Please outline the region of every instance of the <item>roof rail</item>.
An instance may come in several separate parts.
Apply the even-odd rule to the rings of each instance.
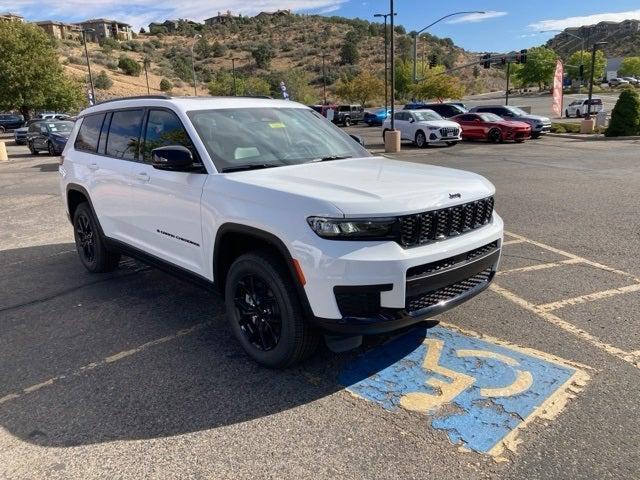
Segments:
[[[171,99],[171,96],[167,95],[157,94],[159,95],[144,95],[136,96],[122,97],[110,99],[98,102],[94,105],[99,105],[112,102],[128,100],[145,99]]]

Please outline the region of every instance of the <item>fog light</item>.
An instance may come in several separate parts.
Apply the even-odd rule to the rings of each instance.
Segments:
[[[435,140],[437,139],[437,135],[435,133],[431,133],[429,138],[431,139],[429,140]]]

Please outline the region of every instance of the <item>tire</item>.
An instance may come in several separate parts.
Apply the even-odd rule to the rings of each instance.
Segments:
[[[576,118],[580,118],[581,117],[581,113],[580,110],[576,110]]]
[[[0,133],[4,133],[6,132],[6,128],[4,126],[0,126]]]
[[[38,150],[36,150],[33,144],[33,142],[28,142],[28,146],[29,150],[30,151],[32,155],[36,155],[39,153]]]
[[[426,135],[422,130],[418,130],[416,133],[415,137],[414,142],[418,148],[424,148],[427,146],[428,142],[427,143]]]
[[[537,139],[541,137],[541,133],[532,133],[531,135],[531,139]]]
[[[487,136],[487,140],[493,143],[500,143],[503,141],[502,132],[497,128],[493,128],[488,132]]]
[[[565,116],[566,118],[570,118],[570,115],[568,110],[569,109],[565,110]]]
[[[291,276],[279,259],[269,252],[257,251],[242,255],[234,261],[229,270],[225,284],[225,293],[226,315],[235,336],[247,354],[256,362],[269,368],[283,368],[297,363],[309,357],[316,349],[319,343],[320,335],[305,319],[301,303]]]
[[[47,146],[48,154],[51,156],[55,156],[57,155],[54,145],[50,142],[48,142]]]
[[[450,147],[453,146],[454,146],[459,142],[455,141],[450,141],[446,142],[446,145]]]
[[[351,120],[348,116],[343,119],[343,123],[344,127],[348,127],[351,126]]]
[[[522,143],[526,140],[523,138],[518,138],[514,140],[516,144],[517,143]]]
[[[90,273],[99,273],[112,271],[117,267],[120,259],[120,254],[107,249],[105,240],[101,234],[96,220],[88,203],[82,202],[76,209],[73,216],[74,236],[77,250],[82,264]]]

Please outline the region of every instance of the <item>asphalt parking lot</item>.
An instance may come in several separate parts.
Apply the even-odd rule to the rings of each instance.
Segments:
[[[496,184],[496,208],[505,220],[506,233],[501,271],[491,289],[467,303],[436,318],[440,322],[393,337],[370,338],[356,351],[337,355],[324,350],[302,366],[274,372],[254,365],[242,352],[224,321],[222,303],[217,296],[126,258],[114,274],[88,275],[76,257],[71,228],[63,213],[57,185],[57,158],[29,155],[25,147],[8,146],[10,161],[0,165],[0,479],[54,478],[448,478],[456,479],[639,478],[640,462],[637,433],[640,428],[640,230],[638,190],[640,183],[640,141],[611,142],[545,138],[520,144],[463,143],[453,147],[418,149],[406,144],[395,159],[466,169],[482,174]],[[359,126],[349,128],[375,150],[381,146],[380,129]]]

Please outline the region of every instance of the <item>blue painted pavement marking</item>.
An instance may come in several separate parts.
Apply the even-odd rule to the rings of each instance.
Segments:
[[[548,360],[521,350],[500,345],[466,335],[440,326],[429,328],[419,328],[365,353],[346,366],[339,379],[353,394],[376,403],[391,411],[401,408],[430,415],[432,427],[446,431],[451,441],[478,452],[488,453],[573,377],[576,369],[553,360]]]

